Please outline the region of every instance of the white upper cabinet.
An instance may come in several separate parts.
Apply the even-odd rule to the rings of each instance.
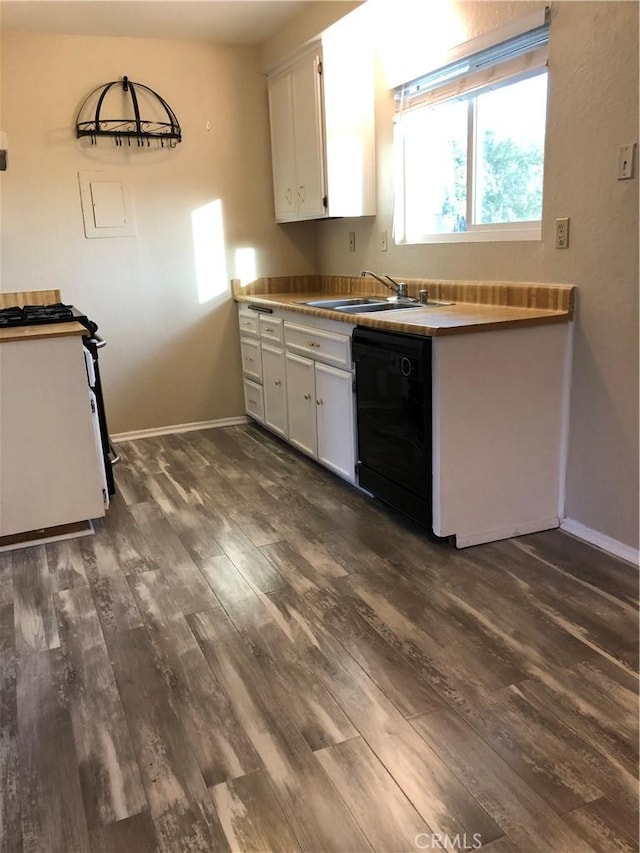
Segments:
[[[319,42],[280,67],[269,78],[269,103],[276,220],[280,222],[331,217],[355,217],[375,214],[374,84],[372,49],[353,12],[325,32]]]
[[[305,54],[294,63],[269,80],[269,92],[275,211],[278,222],[324,217],[326,196],[321,81],[322,65],[321,50],[317,49]]]

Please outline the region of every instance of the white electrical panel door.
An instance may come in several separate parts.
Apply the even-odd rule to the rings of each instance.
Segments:
[[[131,192],[127,179],[121,172],[104,171],[78,172],[85,236],[89,238],[125,237],[137,235]]]

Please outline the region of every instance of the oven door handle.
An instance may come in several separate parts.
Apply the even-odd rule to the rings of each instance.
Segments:
[[[107,342],[103,338],[96,334],[94,334],[89,341],[95,345],[96,349],[100,349],[106,346]]]

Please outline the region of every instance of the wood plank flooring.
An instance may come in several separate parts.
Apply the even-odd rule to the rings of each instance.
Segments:
[[[117,474],[118,494],[94,536],[0,554],[0,853],[121,853],[241,851],[337,853],[481,849],[491,853],[631,853],[638,849],[638,575],[635,569],[555,530],[458,552],[423,533],[253,425],[126,442]]]

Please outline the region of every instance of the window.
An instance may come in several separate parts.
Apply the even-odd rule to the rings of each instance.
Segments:
[[[471,240],[540,239],[541,229],[545,126],[546,122],[548,20],[546,14],[542,24],[478,51],[475,41],[455,50],[456,58],[434,71],[395,90],[396,110],[394,134],[395,170],[394,236],[397,243],[449,242]]]

